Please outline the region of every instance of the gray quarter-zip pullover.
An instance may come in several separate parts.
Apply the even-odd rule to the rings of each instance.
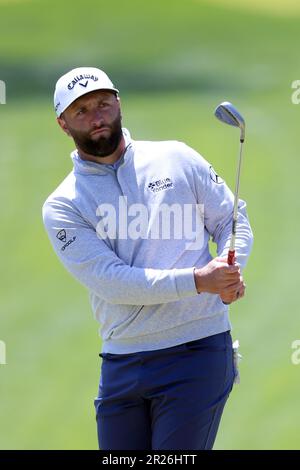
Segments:
[[[127,130],[123,129],[126,142],[126,151],[115,165],[100,164],[82,160],[76,150],[71,154],[74,166],[73,170],[47,199],[43,207],[43,220],[54,250],[66,268],[83,284],[89,289],[92,308],[96,319],[102,325],[103,352],[120,354],[166,348],[231,329],[228,310],[217,294],[197,293],[193,273],[195,267],[203,267],[212,259],[208,245],[209,237],[216,241],[218,256],[227,256],[230,241],[233,207],[233,194],[207,161],[198,153],[183,143],[176,141],[152,142],[132,140]],[[239,200],[236,246],[237,262],[244,268],[250,252],[253,238],[247,215],[245,201]]]

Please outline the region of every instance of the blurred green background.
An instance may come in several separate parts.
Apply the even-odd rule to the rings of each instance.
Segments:
[[[133,0],[96,1],[0,0],[0,79],[7,83],[7,105],[0,105],[1,155],[0,190],[2,220],[1,227],[0,340],[5,341],[7,350],[7,365],[0,365],[0,449],[97,449],[97,443],[93,401],[97,391],[100,369],[98,325],[93,319],[86,291],[65,271],[52,250],[42,224],[41,207],[45,199],[71,169],[70,153],[74,145],[58,128],[52,107],[53,88],[58,77],[73,67],[84,65],[98,66],[106,71],[121,91],[123,122],[135,139],[175,139],[184,141],[199,151],[233,189],[238,145],[238,131],[222,125],[212,116],[215,106],[225,99],[233,102],[245,116],[247,129],[240,197],[248,202],[248,212],[255,236],[253,252],[246,271],[247,297],[231,307],[232,336],[240,341],[243,359],[240,365],[242,384],[235,386],[225,409],[215,449],[300,449],[299,420],[300,367],[291,363],[292,342],[300,337],[299,307],[298,303],[299,277],[298,235],[300,230],[299,211],[299,128],[300,107],[291,103],[291,82],[300,78],[299,32],[300,6],[296,1],[242,1],[152,0],[148,2]]]

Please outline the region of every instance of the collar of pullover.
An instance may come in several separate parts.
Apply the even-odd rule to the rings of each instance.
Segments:
[[[115,171],[110,165],[104,164],[88,161],[81,159],[78,153],[77,149],[71,153],[71,157],[73,162],[74,168],[74,173],[89,174],[94,174],[105,175],[109,171]],[[118,167],[129,160],[131,154],[130,150],[132,146],[132,140],[129,131],[123,127],[123,135],[125,139],[125,150],[123,154],[118,161]]]

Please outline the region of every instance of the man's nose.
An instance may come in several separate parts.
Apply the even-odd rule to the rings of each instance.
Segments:
[[[101,127],[104,123],[103,116],[100,110],[98,109],[96,109],[92,114],[92,118],[91,122],[92,126],[97,127]]]

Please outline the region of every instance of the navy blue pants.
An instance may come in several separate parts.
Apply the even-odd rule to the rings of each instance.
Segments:
[[[234,373],[232,342],[231,333],[227,332],[168,348],[159,350],[117,355],[109,353],[99,354],[102,358],[101,374],[98,397],[95,401],[99,446],[103,450],[193,450],[212,449],[218,429],[224,406],[233,387]]]

